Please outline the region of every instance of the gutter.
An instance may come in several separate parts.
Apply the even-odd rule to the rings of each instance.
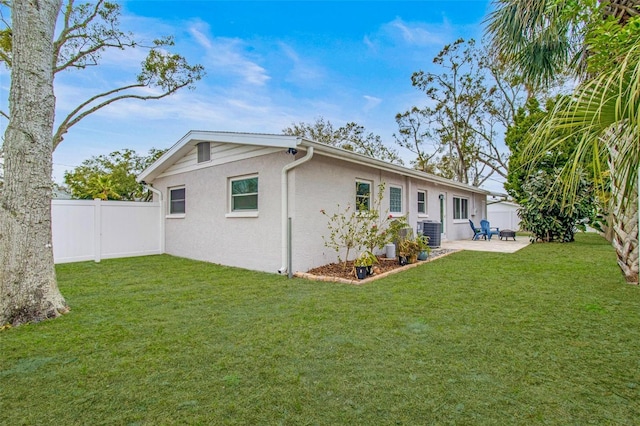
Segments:
[[[158,196],[161,210],[160,213],[160,250],[163,255],[165,252],[165,222],[164,217],[165,207],[162,192],[152,187],[151,185],[147,184],[143,181],[142,183],[145,188],[153,193]]]
[[[310,147],[315,146],[318,150],[318,154],[343,161],[359,164],[390,172],[423,180],[427,180],[433,183],[481,194],[489,195],[493,192],[481,188],[457,182],[427,173],[390,163],[350,151],[312,141],[307,139],[303,139],[301,146]]]
[[[288,164],[283,167],[281,177],[281,251],[281,255],[282,265],[278,272],[280,275],[286,273],[290,267],[289,262],[289,255],[291,248],[289,245],[288,230],[288,219],[289,215],[288,204],[288,172],[298,166],[310,160],[314,154],[314,147],[309,145],[305,156]]]

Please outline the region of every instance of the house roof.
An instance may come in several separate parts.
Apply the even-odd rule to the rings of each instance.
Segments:
[[[190,131],[176,143],[156,161],[138,176],[138,182],[152,181],[201,142],[229,143],[233,144],[252,145],[279,148],[287,148],[303,149],[307,147],[313,147],[315,155],[320,155],[399,174],[449,186],[488,195],[490,191],[457,182],[441,177],[390,163],[340,148],[313,141],[296,136],[254,133],[246,133],[211,131]]]

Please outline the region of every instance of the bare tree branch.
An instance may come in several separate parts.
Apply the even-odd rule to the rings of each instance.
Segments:
[[[53,150],[62,142],[64,134],[66,134],[71,127],[87,116],[117,101],[127,99],[150,100],[157,100],[168,96],[180,89],[190,84],[185,82],[183,85],[178,86],[171,90],[157,95],[152,95],[124,94],[107,99],[88,109],[86,111],[80,112],[86,107],[99,99],[107,97],[123,91],[138,88],[143,88],[147,86],[143,84],[136,84],[112,90],[111,91],[96,95],[84,102],[70,113],[59,126],[53,138]]]
[[[131,35],[126,34],[117,28],[119,11],[119,5],[99,0],[94,5],[86,4],[75,7],[74,0],[69,0],[64,10],[64,27],[54,44],[55,60],[55,73],[70,67],[81,68],[91,65],[98,65],[99,53],[108,48],[115,48],[122,49],[136,46],[136,42],[131,39]]]

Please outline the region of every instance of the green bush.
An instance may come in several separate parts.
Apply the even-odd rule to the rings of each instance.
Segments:
[[[522,207],[518,211],[521,221],[521,227],[532,233],[532,241],[550,241],[573,242],[576,230],[586,230],[586,224],[591,222],[595,214],[595,203],[592,189],[585,179],[581,179],[579,184],[575,189],[577,196],[572,204],[565,203],[563,194],[553,188],[558,176],[557,173],[552,175],[546,172],[542,172],[528,179],[522,186],[526,196],[521,202]]]

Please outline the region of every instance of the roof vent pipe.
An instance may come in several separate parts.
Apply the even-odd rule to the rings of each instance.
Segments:
[[[287,272],[288,256],[289,251],[288,220],[289,215],[288,206],[288,172],[294,168],[308,161],[313,157],[314,151],[314,147],[308,147],[305,156],[288,164],[283,167],[281,177],[281,240],[282,248],[281,257],[282,265],[278,272],[278,273],[283,274]]]

